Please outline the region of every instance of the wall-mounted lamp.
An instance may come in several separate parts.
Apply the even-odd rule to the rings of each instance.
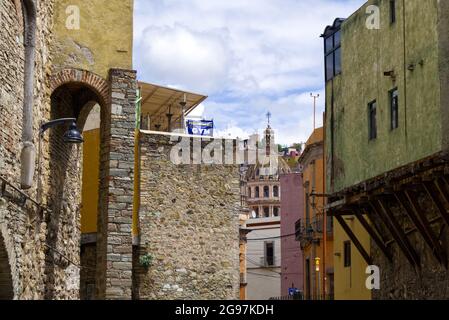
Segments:
[[[84,141],[81,134],[76,125],[76,119],[74,118],[61,118],[63,119],[59,119],[48,122],[41,125],[39,133],[39,138],[42,138],[44,134],[48,129],[61,125],[68,123],[70,123],[70,126],[68,131],[63,135],[64,142],[74,144],[79,144],[84,142]]]

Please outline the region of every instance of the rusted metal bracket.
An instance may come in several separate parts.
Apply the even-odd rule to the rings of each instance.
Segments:
[[[440,243],[434,233],[418,202],[411,192],[406,190],[407,191],[399,192],[395,193],[395,197],[397,201],[402,207],[421,235],[431,250],[437,260],[447,269],[447,258],[445,253]]]
[[[388,229],[398,245],[412,266],[416,267],[420,267],[420,260],[416,252],[411,245],[407,237],[397,221],[395,219],[389,207],[380,199],[376,201],[371,202],[371,206]]]
[[[350,239],[354,244],[368,265],[372,265],[372,260],[370,256],[363,246],[359,241],[351,229],[347,224],[342,216],[337,215],[335,217],[342,227]]]

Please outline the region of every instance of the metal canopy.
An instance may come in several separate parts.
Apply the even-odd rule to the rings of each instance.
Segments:
[[[150,118],[150,130],[165,131],[168,127],[168,119],[167,114],[171,114],[171,123],[173,124],[180,123],[182,116],[182,108],[180,104],[185,99],[186,103],[185,112],[186,116],[202,103],[208,97],[203,95],[180,90],[142,82],[137,82],[141,92],[142,99],[141,104],[141,108],[142,116]]]

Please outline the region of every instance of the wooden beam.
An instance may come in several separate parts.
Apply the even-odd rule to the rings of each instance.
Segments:
[[[367,216],[370,222],[371,221],[372,222],[372,226],[375,231],[376,231],[383,243],[385,243],[388,247],[388,238],[384,236],[384,233],[375,222],[374,216],[372,212],[372,207],[369,205],[368,205],[363,208],[363,212],[366,213]]]
[[[447,258],[445,253],[440,243],[434,233],[431,227],[429,222],[423,213],[422,209],[419,204],[415,197],[409,191],[395,193],[395,197],[398,203],[401,205],[408,216],[422,236],[434,255],[437,260],[447,269]]]
[[[148,95],[141,103],[142,106],[157,92],[159,88],[157,87],[155,87]]]
[[[438,190],[440,194],[446,202],[447,203],[449,203],[449,194],[448,189],[449,191],[449,186],[444,177],[442,177],[437,179],[436,180],[436,187]]]
[[[379,200],[371,202],[372,207],[384,223],[389,230],[391,234],[408,260],[412,266],[420,266],[420,261],[418,255],[412,247],[407,237],[395,219],[389,207],[384,204],[382,200]]]
[[[354,244],[368,265],[371,265],[372,263],[371,257],[363,247],[363,246],[359,241],[351,229],[346,223],[343,217],[341,216],[335,216],[335,217],[342,227],[350,239]]]
[[[449,215],[444,205],[444,204],[438,196],[438,192],[436,187],[434,183],[432,182],[423,182],[423,185],[425,190],[429,196],[430,198],[437,208],[441,216],[445,222],[448,227],[449,227]]]
[[[379,248],[391,263],[392,261],[392,256],[384,242],[380,237],[377,232],[373,229],[371,225],[363,216],[364,215],[358,212],[355,212],[355,215],[361,224]]]

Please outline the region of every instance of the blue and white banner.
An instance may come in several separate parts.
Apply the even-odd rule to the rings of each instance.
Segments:
[[[192,135],[196,135],[213,137],[214,124],[214,120],[187,120],[187,126],[188,134]]]

